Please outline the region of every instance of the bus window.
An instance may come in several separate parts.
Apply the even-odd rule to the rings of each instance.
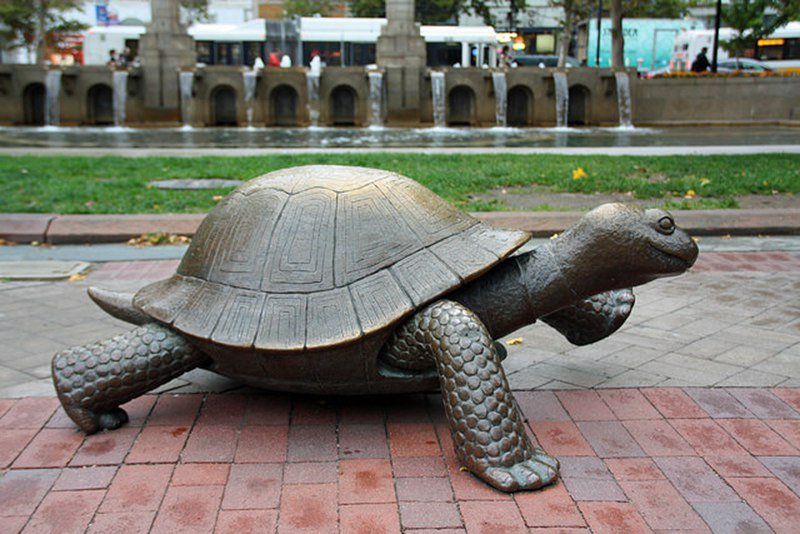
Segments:
[[[257,57],[261,57],[261,59],[265,61],[265,54],[263,48],[263,43],[257,42],[244,42],[244,64],[247,65],[252,66],[255,61]]]
[[[208,41],[196,41],[195,45],[196,47],[197,62],[207,64],[213,64],[214,60],[212,52],[212,42]]]
[[[242,43],[222,42],[218,42],[216,45],[216,63],[226,65],[242,65]]]
[[[376,61],[376,48],[375,44],[369,43],[351,43],[350,46],[351,65],[365,65],[374,64]]]
[[[460,42],[445,42],[441,43],[426,43],[427,55],[427,65],[432,67],[441,66],[450,66],[461,62],[462,47]]]

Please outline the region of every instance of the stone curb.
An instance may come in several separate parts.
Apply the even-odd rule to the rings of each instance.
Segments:
[[[0,238],[17,243],[29,243],[33,241],[54,244],[108,243],[121,242],[143,234],[160,232],[190,236],[194,234],[205,214],[127,215],[73,215],[0,213]],[[701,236],[718,235],[800,235],[800,208],[785,209],[688,210],[675,213],[678,224],[693,235]],[[548,237],[565,229],[581,217],[582,212],[479,212],[472,215],[494,226],[517,228],[529,231],[536,237]]]

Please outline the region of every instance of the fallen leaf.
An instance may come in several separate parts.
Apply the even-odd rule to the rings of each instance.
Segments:
[[[723,235],[722,234],[721,239],[730,239],[733,237],[729,234],[725,234],[727,235]]]
[[[152,233],[143,234],[137,237],[132,238],[127,241],[128,245],[137,247],[176,244],[186,244],[191,242],[191,238],[187,236],[162,232],[158,232]]]
[[[76,282],[81,281],[86,279],[87,275],[83,274],[77,273],[72,275],[68,278],[69,283],[70,282]]]
[[[466,467],[464,466],[460,466],[462,467],[459,467],[459,471],[462,472],[467,472],[470,470]]]
[[[84,203],[84,206],[90,208],[94,206],[95,204],[95,202],[90,200]]]
[[[224,197],[221,195],[214,195],[211,199],[217,202],[221,201]]]
[[[685,199],[692,199],[696,196],[696,192],[692,189],[689,189],[684,196]]]
[[[700,182],[701,186],[709,185],[707,184],[711,183],[711,181],[710,179],[703,177]]]
[[[555,233],[549,238],[552,240],[557,239],[559,237],[559,233]]]
[[[524,342],[522,336],[517,338],[510,339],[505,342],[509,345],[520,345]]]
[[[17,244],[16,242],[10,241],[0,238],[0,246],[16,246]]]

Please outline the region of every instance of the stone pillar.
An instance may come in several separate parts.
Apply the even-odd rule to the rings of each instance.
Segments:
[[[465,68],[470,66],[470,44],[466,42],[462,42],[461,65],[464,69]]]
[[[142,65],[145,93],[145,120],[159,122],[176,121],[180,120],[180,95],[178,73],[181,69],[193,68],[196,62],[196,53],[193,39],[188,34],[184,25],[180,23],[179,0],[151,0],[151,22],[147,25],[145,34],[140,39],[139,48]]]
[[[414,0],[386,0],[387,24],[382,27],[381,34],[378,39],[376,52],[378,65],[384,69],[386,74],[387,102],[387,122],[412,124],[420,122],[421,100],[420,90],[426,63],[426,52],[425,43],[420,33],[420,25],[414,22]]]

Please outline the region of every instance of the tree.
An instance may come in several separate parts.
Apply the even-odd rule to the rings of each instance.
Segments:
[[[292,16],[296,15],[301,16],[313,16],[318,14],[322,16],[327,16],[332,13],[336,3],[334,0],[287,0],[283,2],[283,6],[287,15]]]
[[[593,0],[550,0],[550,5],[556,7],[561,7],[563,11],[563,17],[560,22],[561,30],[558,45],[558,67],[563,68],[566,64],[566,60],[568,53],[569,46],[572,36],[573,30],[578,20],[589,18],[595,3]]]
[[[624,68],[624,37],[622,31],[622,23],[623,13],[622,0],[611,0],[610,12],[611,24],[611,35],[612,45],[611,68]]]
[[[690,7],[698,5],[698,0],[624,0],[623,5],[624,13],[627,18],[665,18],[674,19],[681,18],[687,15]]]
[[[212,17],[208,9],[208,0],[180,0],[180,5],[182,9],[184,21],[187,25],[191,25],[197,22],[205,22],[210,21]]]
[[[722,10],[722,19],[735,31],[731,39],[721,45],[738,57],[745,50],[755,48],[758,40],[767,36],[775,31],[779,27],[796,18],[800,17],[800,0],[732,0]]]
[[[455,23],[459,15],[471,12],[482,18],[486,24],[493,25],[493,20],[490,7],[508,4],[516,19],[516,13],[525,8],[526,0],[417,0],[415,4],[415,20],[423,24],[439,24],[448,22]],[[357,17],[385,17],[385,0],[350,0],[350,12]]]
[[[0,46],[6,49],[26,47],[31,51],[35,51],[37,63],[43,63],[46,57],[46,49],[55,43],[59,34],[76,33],[88,27],[74,19],[66,18],[65,13],[70,10],[81,10],[83,3],[79,0],[7,0],[0,4],[0,22],[2,26],[0,33]]]

